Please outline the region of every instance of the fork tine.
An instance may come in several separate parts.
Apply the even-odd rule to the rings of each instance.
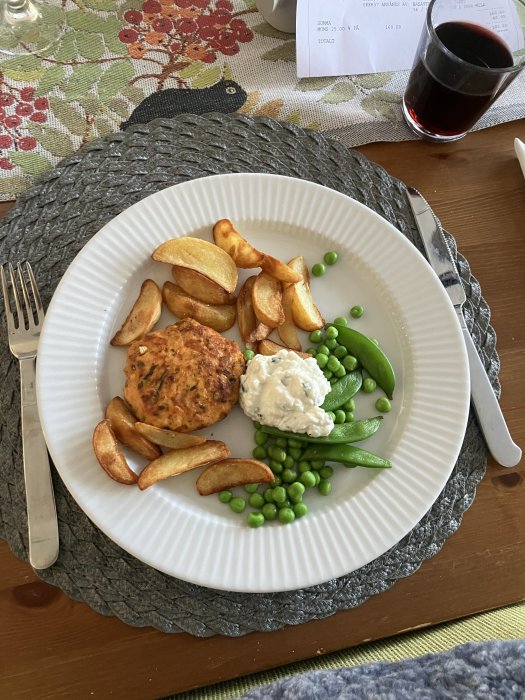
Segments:
[[[43,312],[43,308],[35,277],[31,266],[29,262],[26,262],[26,269],[29,279],[32,292],[36,307],[36,315],[38,324],[42,324],[44,315]]]
[[[10,301],[7,280],[4,269],[4,265],[0,265],[0,274],[2,287],[2,291],[4,300],[4,306],[5,310],[8,329],[8,333],[12,333],[14,330],[14,321],[13,314]]]
[[[19,262],[17,265],[17,272],[21,291],[24,304],[24,320],[27,321],[28,327],[29,329],[35,325],[35,320],[31,302],[28,292],[26,281],[23,274],[22,268],[22,264]]]
[[[9,262],[8,266],[11,284],[13,297],[15,305],[17,316],[17,325],[13,326],[16,328],[24,327],[24,321],[21,308],[19,295],[18,293],[13,265]]]

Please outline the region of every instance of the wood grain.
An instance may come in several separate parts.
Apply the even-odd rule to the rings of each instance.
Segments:
[[[489,460],[489,468],[457,533],[448,540],[439,554],[423,564],[417,573],[396,583],[392,589],[354,610],[339,613],[329,618],[268,634],[256,633],[240,638],[197,639],[185,634],[167,635],[151,629],[133,629],[115,618],[99,616],[85,605],[69,600],[61,591],[40,581],[28,565],[15,559],[4,542],[0,542],[0,698],[154,698],[213,683],[421,627],[509,604],[525,599],[525,531],[524,466],[505,470]],[[445,146],[419,142],[368,145],[358,149],[407,184],[415,185],[426,197],[467,258],[492,311],[492,322],[498,334],[497,348],[501,359],[502,408],[514,437],[521,446],[525,445],[525,315],[522,308],[525,261],[525,181],[513,152],[513,137],[525,135],[525,120],[470,134],[463,141]],[[0,211],[3,215],[11,205],[2,202]]]

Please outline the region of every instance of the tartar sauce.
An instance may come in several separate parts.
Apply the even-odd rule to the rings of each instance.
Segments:
[[[276,427],[282,430],[308,434],[313,437],[329,435],[334,426],[333,420],[320,406],[332,387],[313,358],[303,359],[294,352],[284,349],[272,356],[256,355],[248,364],[245,374],[241,376],[240,404],[246,415],[259,423]]]

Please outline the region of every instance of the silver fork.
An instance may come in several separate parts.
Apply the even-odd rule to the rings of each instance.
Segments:
[[[4,265],[0,266],[0,272],[7,322],[9,346],[12,353],[20,363],[22,440],[28,526],[29,558],[31,565],[36,569],[43,569],[52,565],[57,559],[59,548],[58,527],[48,454],[40,422],[36,400],[35,381],[36,360],[40,331],[44,318],[44,313],[34,275],[30,265],[27,261],[23,267],[19,262],[15,270],[10,262],[7,266],[9,283],[4,270]]]

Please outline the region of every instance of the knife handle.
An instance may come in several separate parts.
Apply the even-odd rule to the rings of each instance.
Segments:
[[[521,461],[522,450],[513,442],[497,399],[470,334],[467,329],[463,328],[463,334],[466,345],[470,368],[471,390],[472,402],[482,431],[490,453],[498,464],[505,467],[514,467]]]

